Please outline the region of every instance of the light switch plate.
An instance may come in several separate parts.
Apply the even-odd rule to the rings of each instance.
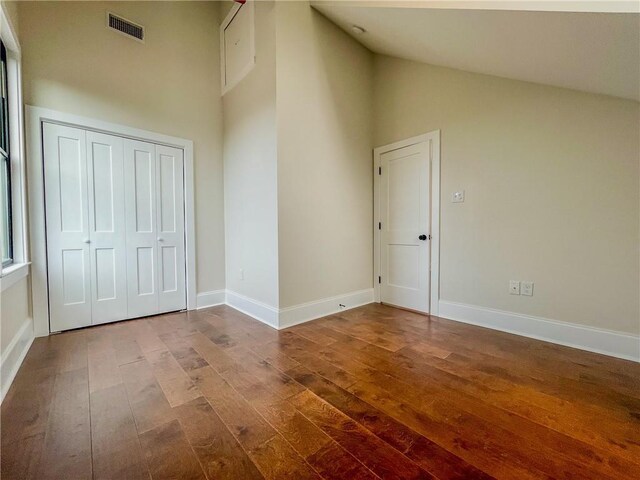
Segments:
[[[459,190],[461,191],[457,191],[452,194],[452,203],[460,203],[464,202],[465,195],[465,191],[463,190]]]
[[[509,293],[512,295],[520,295],[520,282],[515,280],[511,280],[509,284]]]
[[[521,284],[521,295],[528,296],[533,296],[533,291],[534,283],[529,281],[522,281]]]

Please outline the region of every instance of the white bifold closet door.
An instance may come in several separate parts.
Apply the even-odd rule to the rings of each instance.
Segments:
[[[87,131],[87,147],[88,205],[91,294],[92,304],[92,324],[96,324],[120,320],[127,317],[126,241],[125,230],[125,215],[123,164],[123,138]]]
[[[184,150],[164,146],[156,145],[156,166],[158,241],[158,276],[159,292],[158,299],[160,311],[171,311],[186,309],[186,277],[185,234],[184,230],[185,220],[184,197]]]
[[[143,316],[161,312],[184,309],[186,305],[185,292],[185,259],[184,236],[183,150],[132,140],[125,140],[125,186],[127,234],[127,270],[129,309],[130,316]]]
[[[51,331],[57,331],[182,309],[186,307],[185,290],[184,216],[183,195],[183,150],[124,139],[120,137],[60,125],[43,123],[47,244]]]
[[[45,123],[43,127],[44,141],[43,145],[46,203],[47,252],[49,283],[50,317],[51,331],[57,331],[91,325],[92,317],[89,228],[87,197],[87,163],[86,132],[78,129]]]

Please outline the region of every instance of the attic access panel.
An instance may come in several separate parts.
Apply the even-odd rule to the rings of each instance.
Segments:
[[[222,90],[223,95],[230,90],[244,78],[254,66],[255,62],[254,7],[254,1],[249,1],[243,4],[236,3],[231,10],[220,27]]]

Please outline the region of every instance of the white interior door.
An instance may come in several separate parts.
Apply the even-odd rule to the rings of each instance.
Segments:
[[[127,269],[128,305],[129,317],[138,317],[159,313],[158,305],[157,234],[157,224],[156,157],[156,146],[149,143],[124,139],[126,230]]]
[[[429,313],[430,295],[430,170],[429,147],[427,141],[384,153],[380,157],[381,170],[379,195],[380,227],[380,294],[382,302],[422,312]]]
[[[185,283],[185,254],[184,217],[183,150],[159,145],[156,148],[156,164],[158,251],[158,307],[160,312],[179,310],[186,308]]]
[[[92,309],[90,253],[89,212],[87,197],[87,169],[86,134],[83,130],[44,122],[43,127],[44,173],[45,183],[47,249],[51,331],[59,331],[91,325]]]
[[[125,229],[123,141],[120,137],[87,131],[87,159],[89,224],[92,307],[92,324],[97,324],[125,319],[128,315],[127,304],[126,247]]]

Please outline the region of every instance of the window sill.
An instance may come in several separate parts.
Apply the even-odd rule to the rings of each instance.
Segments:
[[[30,262],[25,263],[13,264],[3,269],[0,277],[0,291],[4,292],[6,290],[15,284],[20,280],[28,275]]]

